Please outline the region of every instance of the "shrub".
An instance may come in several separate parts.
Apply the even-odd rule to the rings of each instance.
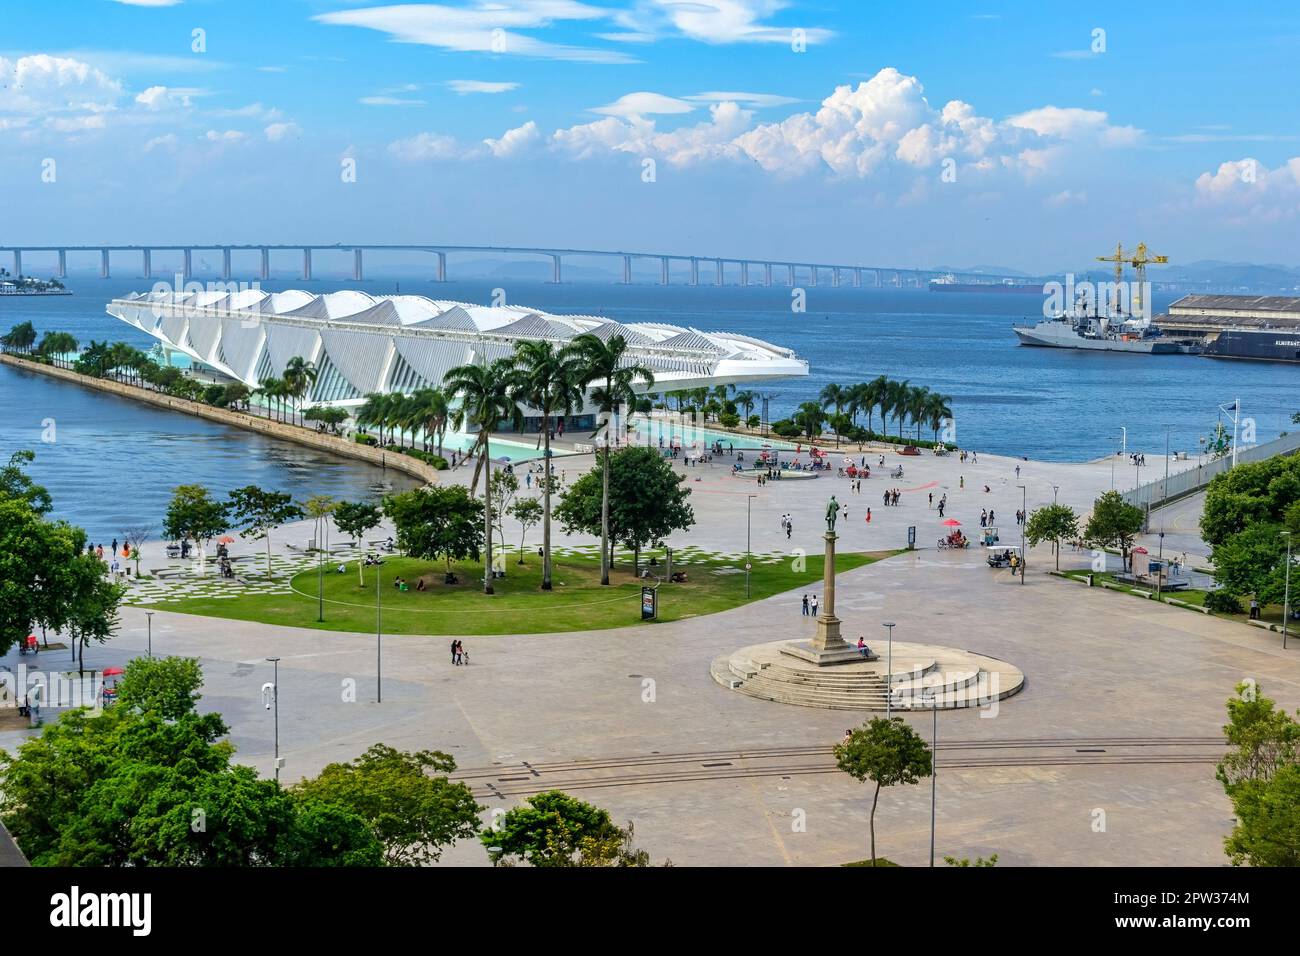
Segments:
[[[1231,614],[1242,614],[1242,607],[1237,597],[1222,590],[1208,592],[1205,598],[1204,605],[1208,610],[1218,613]]]
[[[374,446],[379,443],[375,437],[365,433],[359,432],[354,435],[354,439],[357,443],[369,446]]]
[[[737,414],[724,412],[719,417],[719,421],[722,426],[729,428],[734,428],[738,426],[740,422],[740,418]]]
[[[773,432],[779,436],[787,438],[799,438],[802,434],[802,428],[798,425],[788,419],[783,419],[776,422],[772,423],[771,428]]]

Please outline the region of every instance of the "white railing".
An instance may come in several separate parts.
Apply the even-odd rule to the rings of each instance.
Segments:
[[[1126,502],[1149,510],[1160,507],[1166,503],[1197,491],[1207,486],[1214,477],[1231,469],[1233,456],[1229,453],[1222,457],[1207,461],[1192,468],[1139,486],[1126,492],[1122,496]],[[1290,454],[1300,450],[1300,433],[1291,433],[1269,442],[1238,450],[1237,463],[1264,461],[1278,455]]]

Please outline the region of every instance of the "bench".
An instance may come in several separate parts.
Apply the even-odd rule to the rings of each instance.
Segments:
[[[172,566],[161,568],[151,568],[151,574],[156,577],[162,579],[179,576],[184,572],[184,568]]]

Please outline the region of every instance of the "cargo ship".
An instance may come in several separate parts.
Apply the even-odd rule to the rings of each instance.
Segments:
[[[1043,283],[1025,283],[1008,280],[981,282],[959,282],[951,274],[930,281],[928,287],[931,291],[948,292],[1043,295]]]
[[[1206,357],[1215,358],[1300,363],[1300,328],[1279,329],[1237,328],[1227,328],[1207,335],[1201,348],[1201,354]]]

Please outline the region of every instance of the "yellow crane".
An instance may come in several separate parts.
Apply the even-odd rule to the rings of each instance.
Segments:
[[[1141,311],[1142,288],[1146,280],[1146,266],[1150,264],[1163,264],[1169,261],[1168,257],[1163,255],[1150,255],[1144,242],[1140,242],[1134,251],[1126,253],[1121,243],[1117,244],[1115,252],[1111,255],[1096,257],[1098,261],[1115,263],[1115,279],[1117,292],[1122,286],[1123,278],[1123,267],[1126,263],[1134,268],[1136,279],[1136,287],[1132,299],[1132,311],[1135,315]]]
[[[1148,251],[1144,242],[1140,242],[1129,264],[1134,268],[1136,280],[1136,288],[1133,301],[1133,308],[1135,313],[1139,313],[1141,309],[1141,297],[1146,278],[1146,265],[1151,264],[1165,264],[1169,262],[1168,256],[1162,255],[1148,255]]]

